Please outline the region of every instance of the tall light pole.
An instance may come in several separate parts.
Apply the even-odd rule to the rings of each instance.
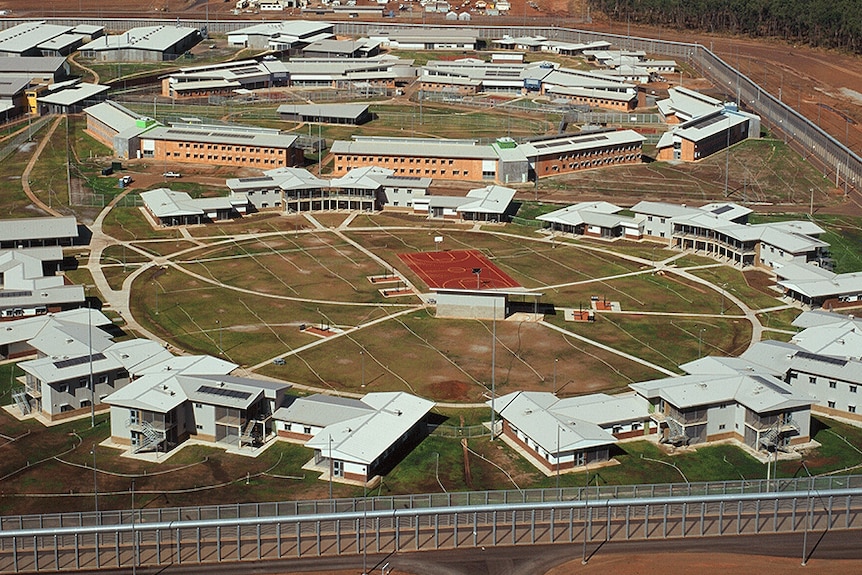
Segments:
[[[329,438],[329,499],[332,500],[333,496],[333,477],[334,467],[332,457],[332,437],[330,433]]]
[[[492,384],[491,401],[491,436],[490,440],[493,441],[495,437],[495,376],[496,354],[496,296],[493,301],[492,335],[491,384]]]
[[[560,467],[561,463],[560,450],[560,437],[561,427],[558,422],[557,426],[556,465],[556,487],[559,491],[560,477]]]
[[[218,329],[219,341],[219,354],[223,356],[222,337],[222,331],[220,321],[219,319],[216,319],[217,329]]]
[[[556,397],[557,389],[557,368],[558,358],[554,357],[553,370],[553,393]]]
[[[363,349],[358,353],[360,354],[361,364],[361,388],[365,388],[366,384],[365,383],[364,359],[364,349]]]
[[[482,269],[477,267],[472,269],[472,273],[476,275],[477,281],[477,290],[481,288],[480,278],[481,270]]]
[[[698,358],[699,360],[702,356],[702,338],[703,334],[706,330],[706,328],[699,328],[698,335]]]
[[[98,504],[98,495],[97,478],[96,455],[96,444],[92,444],[91,453],[93,457],[93,472],[94,494],[94,505],[95,511],[97,515],[97,521],[100,525],[101,521],[98,518],[99,507]]]
[[[92,332],[91,311],[89,299],[87,299],[88,327],[88,346],[89,384],[91,394],[90,405],[91,427],[95,428],[95,386],[93,374],[93,359],[92,336]]]
[[[135,529],[135,524],[136,520],[135,513],[135,482],[132,478],[130,492],[131,490],[131,511],[132,515],[131,520],[132,525],[133,545],[132,570],[132,574],[136,575],[136,568],[138,560],[139,549],[138,534]]]

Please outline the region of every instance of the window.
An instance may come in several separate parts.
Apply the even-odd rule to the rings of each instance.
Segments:
[[[98,379],[97,383],[100,384],[107,384],[108,382],[108,376],[107,374],[103,374],[98,377]]]
[[[719,424],[719,430],[724,430],[726,426],[724,425],[726,424]]]
[[[850,385],[849,388],[850,393],[856,393],[857,391],[857,386],[855,385]]]
[[[836,381],[829,381],[829,387],[830,389],[834,389],[838,386],[837,385]]]
[[[194,405],[195,409],[200,409],[202,408],[202,404],[200,403],[195,403]]]
[[[831,408],[835,408],[836,403],[833,401],[828,401],[828,407]]]
[[[61,384],[58,389],[59,392],[62,393],[68,393],[69,391],[69,385],[67,384]]]
[[[306,434],[311,434],[311,427],[309,426],[304,426],[303,429],[303,433]]]
[[[809,376],[809,383],[814,384],[816,384],[816,380],[817,380],[816,376]]]
[[[196,427],[197,430],[203,430],[203,425],[199,424],[197,424]]]
[[[288,422],[289,423],[285,423],[284,426],[285,431],[291,431],[291,426],[292,424]]]
[[[848,412],[851,413],[856,413],[856,406],[854,405],[849,405],[848,408]]]

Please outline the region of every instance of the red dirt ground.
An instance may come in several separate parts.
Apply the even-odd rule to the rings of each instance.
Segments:
[[[492,263],[478,251],[470,250],[453,250],[451,251],[407,253],[397,255],[403,261],[432,289],[438,288],[459,289],[505,289],[522,287],[516,281]],[[473,269],[480,269],[479,277],[473,273]]]

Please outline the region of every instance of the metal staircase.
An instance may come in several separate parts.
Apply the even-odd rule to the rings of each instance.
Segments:
[[[684,427],[674,419],[670,417],[666,417],[665,420],[668,427],[668,435],[666,442],[675,445],[680,445],[686,443],[687,439]]]
[[[154,449],[166,439],[166,433],[155,428],[148,421],[134,421],[129,419],[126,426],[130,428],[135,427],[139,429],[139,433],[140,439],[138,444],[133,446],[133,453],[137,453]]]
[[[782,446],[782,436],[787,433],[793,431],[799,432],[799,428],[792,419],[790,413],[778,418],[774,425],[760,435],[760,443],[765,449],[773,448],[778,451]]]
[[[242,443],[250,444],[254,444],[255,440],[254,436],[252,434],[254,430],[256,422],[254,419],[249,419],[246,424],[246,425],[242,432],[240,439]]]
[[[29,415],[31,412],[31,407],[29,401],[27,397],[26,391],[20,390],[12,394],[14,402],[21,411],[23,415]]]

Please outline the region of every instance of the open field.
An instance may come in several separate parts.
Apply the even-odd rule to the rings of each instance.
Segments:
[[[566,201],[574,197],[585,199],[604,200],[621,205],[632,205],[640,200],[667,201],[675,203],[720,201],[727,200],[743,203],[751,202],[779,206],[807,205],[813,188],[815,208],[833,209],[842,202],[842,197],[834,188],[834,182],[830,182],[782,142],[774,140],[748,140],[731,147],[728,158],[723,151],[696,163],[657,162],[634,165],[622,165],[600,170],[587,170],[539,182],[538,195],[546,201]],[[729,164],[727,194],[725,194],[725,163]]]
[[[266,366],[261,373],[309,385],[323,386],[357,392],[404,390],[442,402],[484,402],[490,398],[492,329],[491,323],[474,320],[438,320],[424,311],[419,311],[288,357],[284,366]],[[607,352],[568,338],[537,323],[508,320],[496,323],[496,389],[498,396],[521,389],[553,391],[554,364],[557,359],[556,378],[560,389],[568,395],[619,391],[631,382],[659,376],[655,371]]]
[[[597,321],[589,323],[565,322],[558,316],[550,319],[551,323],[588,338],[595,340],[681,374],[678,365],[707,355],[734,356],[744,352],[750,341],[750,326],[745,320],[732,318],[710,318],[643,316],[621,314],[597,314]]]
[[[740,270],[726,266],[722,266],[696,270],[692,270],[692,274],[707,280],[714,285],[721,287],[723,291],[741,300],[754,309],[762,309],[784,304],[781,300],[777,299],[778,292],[766,288],[760,289],[760,285],[772,285],[772,281],[766,276],[766,272],[748,271],[744,274]],[[726,299],[725,307],[734,305]],[[721,293],[718,297],[724,297]]]
[[[214,246],[185,254],[180,264],[192,273],[212,278],[225,284],[263,293],[281,294],[320,300],[349,301],[359,303],[384,302],[385,298],[378,292],[378,288],[366,278],[381,273],[381,266],[335,235],[316,233],[309,234],[270,236],[259,239]],[[406,303],[419,303],[408,299]]]

